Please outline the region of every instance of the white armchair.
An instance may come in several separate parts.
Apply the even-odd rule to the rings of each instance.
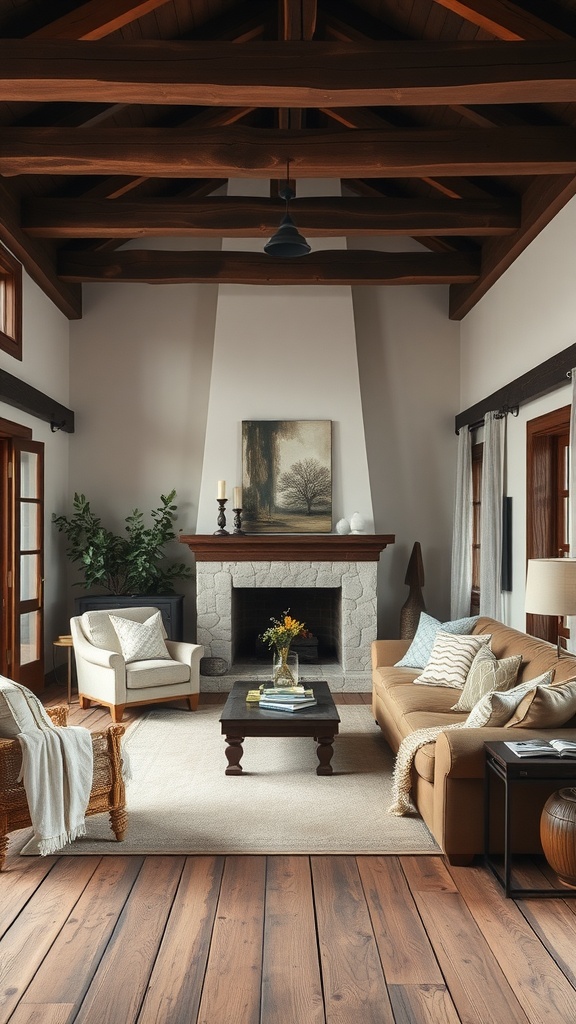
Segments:
[[[143,624],[158,611],[153,606],[89,611],[71,619],[71,630],[77,673],[80,708],[89,708],[91,701],[109,707],[113,722],[121,722],[126,705],[141,705],[180,699],[186,700],[191,711],[196,710],[199,698],[199,667],[204,648],[200,645],[168,640],[163,625],[160,629],[170,658],[153,657],[142,660],[126,660],[122,652],[122,644],[109,616],[111,615]]]

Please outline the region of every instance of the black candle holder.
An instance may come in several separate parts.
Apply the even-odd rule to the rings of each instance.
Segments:
[[[219,528],[213,535],[218,536],[229,536],[229,532],[225,528],[226,524],[225,507],[228,499],[224,498],[217,498],[217,502],[219,507],[217,521]]]
[[[242,512],[242,508],[237,508],[232,510],[234,514],[234,526],[233,535],[244,535],[244,532],[241,527],[242,523],[241,520]]]

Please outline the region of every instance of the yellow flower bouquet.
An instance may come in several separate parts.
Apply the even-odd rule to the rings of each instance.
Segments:
[[[290,645],[295,638],[309,636],[304,624],[291,616],[288,610],[283,612],[281,619],[271,618],[272,625],[260,636],[260,640],[268,645],[269,649],[274,649],[275,653],[273,661],[273,683],[278,686],[293,686],[298,684],[297,667],[293,668],[289,663]],[[296,660],[296,655],[291,656]]]

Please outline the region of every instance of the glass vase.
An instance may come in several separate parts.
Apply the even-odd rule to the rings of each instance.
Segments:
[[[298,685],[298,655],[287,648],[281,648],[273,652],[273,658],[272,679],[274,686],[281,687],[290,687]]]

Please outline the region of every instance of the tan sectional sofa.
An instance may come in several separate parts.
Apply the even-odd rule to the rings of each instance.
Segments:
[[[483,852],[483,838],[485,742],[559,735],[558,727],[553,730],[485,727],[462,729],[441,733],[436,742],[420,747],[415,758],[412,773],[412,797],[422,817],[451,864],[469,864],[474,856]],[[422,670],[393,667],[409,649],[410,641],[380,640],[372,643],[373,687],[372,712],[394,753],[406,735],[420,728],[452,724],[466,719],[467,714],[449,710],[458,698],[458,690],[440,686],[411,685]],[[480,617],[474,626],[472,633],[492,634],[491,648],[498,659],[521,654],[522,660],[518,682],[526,682],[551,668],[555,669],[554,684],[576,677],[576,657],[563,656],[558,660],[556,647],[489,618]],[[514,851],[528,854],[541,852],[539,837],[540,812],[547,796],[559,786],[545,783],[532,785],[522,821],[512,838]],[[561,731],[567,738],[576,740],[576,716]],[[495,816],[501,814],[501,808],[494,808]]]

